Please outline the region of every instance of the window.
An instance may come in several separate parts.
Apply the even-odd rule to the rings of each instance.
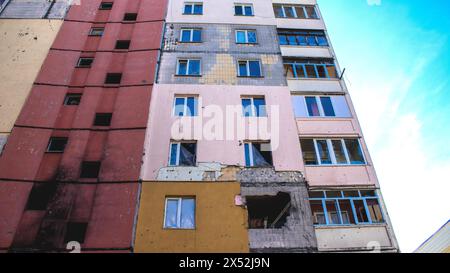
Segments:
[[[115,49],[129,49],[131,41],[129,40],[120,40],[116,41]]]
[[[252,5],[236,4],[235,7],[235,15],[240,16],[253,16],[253,7]]]
[[[98,178],[99,173],[101,164],[101,162],[97,161],[83,161],[81,167],[81,171],[80,178]]]
[[[94,60],[94,58],[90,57],[80,57],[77,63],[77,67],[82,68],[90,68]]]
[[[349,191],[313,191],[309,192],[309,198],[314,221],[314,225],[347,225],[370,224],[384,223],[383,215],[377,194],[373,191],[374,195],[365,197],[362,190],[351,190]]]
[[[186,43],[200,43],[201,41],[201,36],[202,30],[200,29],[181,29],[180,40],[181,42]]]
[[[124,21],[136,21],[137,19],[137,13],[125,13],[123,20]]]
[[[52,182],[46,182],[44,183],[35,183],[31,191],[27,201],[26,210],[41,211],[47,209],[48,204],[51,200],[55,194],[57,189],[57,184]]]
[[[203,13],[203,4],[201,3],[186,3],[184,6],[184,13],[182,14],[189,15],[202,15]]]
[[[267,116],[266,109],[266,105],[264,97],[244,97],[246,98],[242,98],[243,116],[246,117],[265,117]]]
[[[189,197],[178,198],[170,197],[166,198],[165,211],[164,224],[164,228],[171,229],[195,229],[195,198]]]
[[[96,113],[96,115],[94,121],[94,126],[110,126],[112,118],[112,113]]]
[[[278,34],[280,45],[304,46],[328,46],[327,39],[323,31],[299,31],[283,30],[279,30]]]
[[[181,117],[186,116],[197,116],[198,102],[198,98],[196,97],[192,97],[176,96],[175,99],[173,110],[173,115]]]
[[[69,222],[67,225],[66,232],[64,240],[64,243],[67,243],[73,241],[77,242],[81,244],[84,243],[88,224],[86,223],[73,222]]]
[[[104,32],[104,28],[97,27],[95,28],[91,28],[89,34],[91,36],[102,36]]]
[[[196,142],[172,142],[170,145],[170,150],[169,165],[172,166],[195,166],[196,162],[196,151],[197,147]]]
[[[314,96],[292,95],[292,101],[294,108],[295,116],[300,118],[305,117],[326,117],[347,118],[351,117],[351,115],[345,96],[340,95],[334,96]]]
[[[270,143],[260,142],[255,142],[251,143],[244,143],[245,153],[245,157],[246,167],[269,167],[273,166],[272,155]]]
[[[246,196],[246,203],[248,210],[248,217],[249,229],[280,229],[285,226],[290,215],[291,203],[291,197],[289,193],[280,192],[275,196]]]
[[[241,60],[243,61],[238,61],[238,76],[243,77],[261,77],[261,72],[260,61],[252,60]]]
[[[66,96],[64,100],[64,105],[69,106],[75,106],[80,104],[81,100],[82,94],[78,94],[72,93],[74,94],[66,94]]]
[[[113,6],[113,2],[102,2],[100,5],[99,9],[102,10],[111,10]]]
[[[255,30],[236,30],[236,43],[241,44],[253,44],[257,43],[257,35]]]
[[[56,153],[63,153],[67,144],[68,140],[68,138],[66,137],[51,137],[48,144],[47,148],[47,152]]]
[[[362,150],[358,139],[302,139],[300,140],[303,153],[303,158],[306,165],[362,165],[366,164]]]
[[[284,62],[285,75],[289,78],[338,78],[336,69],[334,64],[332,60],[326,60],[302,59],[298,59],[294,60],[290,59],[285,59]]]
[[[122,78],[122,74],[120,73],[107,73],[105,80],[105,84],[120,84]]]
[[[190,59],[185,59],[183,60],[178,60],[177,68],[177,72],[176,74],[180,76],[200,76],[201,72],[201,62],[200,60]]]
[[[314,6],[292,5],[284,5],[275,4],[273,7],[276,19],[277,18],[288,18],[309,19],[319,19],[318,15]]]

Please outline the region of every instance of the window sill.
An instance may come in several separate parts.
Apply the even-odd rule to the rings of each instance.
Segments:
[[[319,20],[322,18],[299,18],[283,17],[274,17],[277,19],[289,19],[304,20]]]
[[[203,13],[199,14],[187,13],[182,13],[182,15],[203,15]]]
[[[264,76],[239,76],[239,75],[236,77],[241,78],[251,78],[249,79],[253,78],[258,79],[264,78]]]
[[[191,77],[198,78],[203,76],[201,75],[184,75],[176,74],[173,76],[178,77]]]
[[[45,154],[62,154],[65,152],[63,151],[46,151]]]
[[[286,77],[288,81],[289,80],[296,80],[301,81],[299,80],[315,81],[340,81],[340,79],[338,78],[298,78]]]
[[[309,48],[313,49],[320,48],[328,49],[329,48],[329,44],[328,46],[319,46],[321,45],[315,46],[299,45],[284,45],[280,44],[281,47],[298,48]]]
[[[255,17],[255,15],[242,15],[236,14],[233,16],[242,17]]]
[[[372,224],[368,223],[365,223],[361,224],[356,224],[334,225],[314,225],[314,228],[323,229],[328,229],[347,228],[358,228],[377,227],[385,227],[388,225],[385,223],[374,223]]]
[[[179,41],[179,44],[186,44],[190,45],[195,44],[203,44],[203,41],[198,42],[192,41],[193,42],[189,41]]]
[[[247,46],[252,45],[259,45],[259,43],[244,43],[236,42],[237,45],[243,45]]]
[[[306,165],[305,163],[305,167],[321,168],[326,167],[365,167],[370,166],[367,164],[350,164],[334,165]]]

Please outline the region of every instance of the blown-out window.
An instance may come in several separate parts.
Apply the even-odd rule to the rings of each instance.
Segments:
[[[272,152],[270,143],[266,142],[250,142],[244,144],[245,152],[245,157],[246,167],[269,167],[273,166]]]
[[[196,142],[171,142],[170,146],[169,165],[172,166],[195,166],[196,162],[196,153],[197,147]]]

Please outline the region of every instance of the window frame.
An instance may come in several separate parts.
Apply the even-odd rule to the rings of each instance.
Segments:
[[[272,149],[271,142],[269,141],[245,141],[244,144],[244,155],[245,167],[248,168],[260,168],[260,166],[256,166],[254,162],[253,153],[253,144],[260,144],[260,145],[264,144],[269,145]],[[272,150],[270,151],[272,160],[272,166],[274,166],[273,157],[273,152]],[[248,153],[249,165],[247,165],[247,154],[246,156],[247,148],[248,145]]]
[[[67,93],[65,96],[63,103],[63,106],[77,106],[81,104],[82,94],[83,93]],[[78,103],[79,104],[68,104],[68,101],[72,98],[79,98]]]
[[[193,77],[201,77],[202,75],[202,61],[200,58],[196,58],[188,59],[182,58],[178,59],[177,58],[176,75],[176,76]],[[190,74],[190,62],[193,61],[199,61],[199,74]],[[179,72],[180,66],[180,62],[182,62],[183,61],[187,61],[186,74],[180,74]]]
[[[363,191],[359,189],[357,190],[337,190],[337,192],[340,192],[341,197],[327,197],[327,190],[313,190],[308,193],[309,196],[311,192],[322,192],[324,197],[308,197],[309,202],[314,201],[321,201],[323,213],[325,218],[325,224],[314,224],[314,226],[347,226],[370,225],[383,225],[387,223],[386,220],[385,213],[383,209],[380,197],[375,189],[371,190],[376,194],[373,196],[365,196],[360,192]],[[353,215],[353,220],[356,224],[348,223],[344,223],[344,219],[342,215],[342,211],[340,208],[340,202],[338,202],[343,200],[350,201],[351,206]],[[369,206],[367,204],[367,200],[376,200],[380,209],[382,220],[381,222],[375,221],[372,217],[369,210]],[[330,223],[329,215],[328,214],[327,201],[334,201],[336,206],[340,221],[340,224]],[[367,218],[368,222],[360,222],[357,215],[356,205],[355,207],[354,201],[362,201],[364,206],[365,211]],[[358,197],[349,196],[345,196],[344,192],[348,192],[349,191],[358,191]],[[348,216],[350,220],[350,215],[348,215]]]
[[[303,96],[303,101],[305,106],[307,117],[310,118],[340,118],[338,117],[337,117],[335,107],[332,102],[332,96],[320,95],[315,95],[317,96],[311,95],[307,95]],[[318,107],[319,112],[319,116],[314,116],[309,113],[308,107],[307,98],[314,98]],[[330,99],[332,108],[333,108],[334,116],[328,116],[325,114],[325,110],[322,103],[322,98],[328,98]]]
[[[234,16],[255,16],[253,4],[249,3],[235,3],[234,6]],[[236,7],[241,7],[242,9],[242,14],[236,14]],[[247,14],[246,11],[246,7],[250,7],[251,11],[251,14]]]
[[[290,65],[293,73],[293,78],[287,77],[287,73],[286,76],[287,79],[329,79],[334,80],[339,79],[339,75],[336,64],[335,65],[334,61],[319,60],[320,63],[308,62],[309,60],[295,61],[290,60],[286,61],[283,61],[284,70],[286,70],[285,65]],[[311,77],[308,75],[307,66],[313,66],[316,77]],[[330,73],[328,71],[327,67],[333,67],[336,73],[336,77],[330,77]],[[326,77],[321,77],[319,72],[318,67],[323,67]],[[303,72],[303,77],[299,76],[297,71],[297,67],[300,67]]]
[[[313,31],[305,30],[299,31],[279,30],[277,33],[280,46],[304,47],[325,47],[323,48],[329,47],[328,37],[324,31],[318,31],[320,30]],[[310,44],[308,39],[309,37],[313,37],[315,42],[315,46]],[[284,45],[281,41],[281,36],[285,37],[287,43],[285,44]],[[305,41],[305,45],[301,43],[298,37],[303,37]],[[290,41],[289,37],[294,37],[295,39],[295,44],[291,44],[291,39]],[[323,38],[326,43],[326,45],[322,45],[319,38]]]
[[[103,27],[92,27],[89,31],[89,32],[88,36],[98,37],[102,37],[104,34],[105,28]],[[101,34],[97,34],[94,32],[100,32],[101,30]]]
[[[238,77],[249,78],[261,78],[263,77],[263,73],[262,69],[261,60],[251,59],[238,59],[237,64],[238,65],[237,67]],[[250,68],[250,62],[258,62],[259,66],[259,76],[251,75]],[[246,62],[246,69],[247,75],[240,75],[240,63],[242,62]]]
[[[182,14],[185,15],[203,15],[204,10],[204,6],[203,2],[185,2],[183,6],[183,10]],[[195,13],[195,6],[201,6],[201,13]],[[188,5],[192,6],[191,9],[191,13],[186,13],[186,6],[188,6]]]
[[[201,43],[203,39],[202,34],[202,29],[200,28],[181,28],[180,31],[180,35],[179,39],[180,43]],[[190,33],[190,37],[189,41],[183,41],[183,32],[185,31],[189,31]],[[194,32],[195,30],[200,31],[200,41],[194,41]]]
[[[242,112],[242,116],[245,118],[261,118],[268,117],[267,109],[267,105],[266,101],[265,96],[242,96],[241,98]],[[254,105],[254,100],[256,99],[263,99],[264,101],[264,115],[257,115],[257,111],[258,113],[255,103]],[[245,100],[250,100],[250,107],[251,111],[250,116],[245,116],[245,111],[243,101]]]
[[[46,153],[59,154],[64,153],[66,148],[68,144],[69,138],[67,137],[50,137],[46,150]],[[64,148],[61,150],[50,150],[52,143],[55,140],[61,140],[65,141]]]
[[[99,10],[112,10],[113,6],[114,6],[114,2],[101,2],[99,6]],[[105,7],[104,5],[109,5]]]
[[[76,68],[91,68],[95,58],[93,57],[79,57],[78,61],[77,62]],[[90,64],[88,65],[83,65],[79,64],[84,60],[91,60]]]
[[[258,40],[257,33],[256,29],[236,29],[235,32],[235,43],[238,44],[258,44]],[[239,42],[238,39],[238,32],[244,32],[245,37],[245,41],[243,42]],[[249,32],[254,32],[255,34],[255,38],[256,38],[255,42],[249,42]]]
[[[197,201],[195,197],[184,196],[182,197],[166,197],[165,199],[165,203],[163,221],[163,229],[168,230],[195,230],[197,225],[196,213],[197,209]],[[182,227],[181,224],[182,216],[181,214],[182,210],[182,206],[183,200],[193,200],[194,202],[194,227],[190,228]],[[176,218],[177,222],[177,227],[169,227],[166,225],[167,207],[168,201],[172,201],[174,200],[178,201],[177,202],[177,214]]]
[[[314,143],[314,147],[315,151],[317,164],[309,164],[305,167],[326,166],[364,166],[368,165],[367,159],[362,146],[360,138],[312,138]],[[364,164],[352,164],[350,159],[350,155],[348,149],[346,145],[345,140],[349,140],[349,139],[353,140],[357,140]],[[331,160],[331,164],[326,164],[322,163],[322,159],[321,159],[318,147],[317,141],[326,141],[327,145],[328,152]],[[336,139],[340,141],[345,155],[346,163],[337,163],[337,160],[332,141],[336,141]],[[305,139],[312,139],[310,138],[302,138]]]
[[[198,148],[197,141],[170,141],[169,148],[169,157],[168,166],[171,167],[195,167],[197,164],[197,152]],[[195,149],[194,164],[195,165],[191,166],[180,165],[180,155],[181,145],[182,143],[193,144],[197,145],[196,146]],[[173,165],[171,164],[172,158],[172,145],[173,145],[176,144],[177,146],[176,156],[175,165]]]
[[[316,20],[321,18],[320,17],[317,11],[316,5],[305,5],[287,4],[283,4],[275,3],[274,2],[273,7],[276,5],[281,7],[281,12],[282,10],[283,17],[279,17],[278,18],[277,13],[274,12],[275,16],[275,18],[290,19],[301,19],[305,20],[314,19]],[[312,7],[317,17],[310,17],[306,9],[308,7]],[[285,8],[291,8],[293,12],[294,17],[287,17]],[[301,8],[303,11],[305,18],[298,17],[297,8]]]
[[[198,116],[198,96],[194,95],[175,95],[173,105],[172,116],[175,117],[181,118],[182,117],[194,117]],[[183,107],[183,115],[181,116],[177,115],[176,108],[176,100],[178,99],[182,99],[184,100]],[[192,115],[187,115],[188,111],[188,100],[189,98],[193,98],[194,100],[194,107],[196,107],[196,109],[194,109],[194,114]]]

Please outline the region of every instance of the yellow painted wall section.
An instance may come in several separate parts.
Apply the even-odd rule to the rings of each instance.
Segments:
[[[247,225],[247,213],[244,208],[235,205],[235,196],[240,194],[240,184],[235,182],[143,182],[142,188],[135,245],[135,252],[156,252],[183,253],[187,252],[202,253],[249,253],[249,245]],[[193,197],[194,195],[196,200],[196,228],[192,230],[176,230],[163,228],[164,221],[165,197]]]
[[[10,133],[14,124],[31,89],[34,81],[63,21],[61,20],[27,19],[0,19],[0,58],[2,62],[0,69],[0,133]]]

